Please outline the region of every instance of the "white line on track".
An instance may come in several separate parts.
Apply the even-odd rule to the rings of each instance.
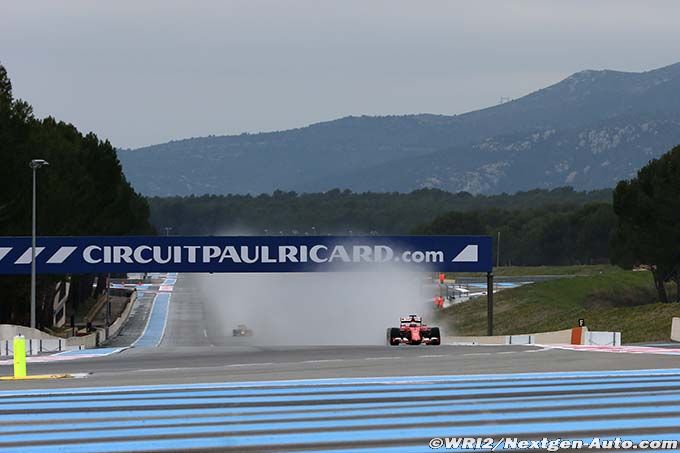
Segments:
[[[311,360],[301,362],[303,363],[318,363],[335,362],[339,362],[346,361],[343,359],[323,359],[321,360]]]
[[[143,369],[131,370],[134,372],[157,372],[172,371],[176,371],[185,370],[188,368],[175,367],[173,368],[165,368],[147,369]]]
[[[225,365],[228,367],[239,367],[258,366],[263,366],[274,365],[274,363],[270,362],[268,363],[257,363],[239,364],[235,364]]]
[[[162,342],[165,335],[166,330],[170,313],[170,306],[172,299],[172,286],[168,293],[167,310],[166,308],[165,318],[162,330],[158,341],[155,346],[155,347],[159,347]]]

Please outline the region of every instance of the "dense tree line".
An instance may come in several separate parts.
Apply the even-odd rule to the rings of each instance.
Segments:
[[[543,207],[512,210],[493,209],[468,212],[451,212],[415,229],[413,233],[429,235],[490,235],[496,239],[500,231],[501,244],[500,263],[504,265],[564,265],[606,263],[609,259],[609,245],[611,233],[616,224],[616,217],[610,204],[596,203],[583,206],[571,205],[548,205]]]
[[[30,106],[25,102],[13,98],[11,82],[4,67],[0,66],[0,170],[0,236],[28,236],[31,232],[31,171],[29,161],[35,158],[46,159],[50,165],[39,170],[37,197],[37,229],[39,235],[96,235],[149,234],[155,232],[148,221],[149,211],[147,201],[136,193],[124,177],[114,149],[108,141],[102,141],[92,133],[83,135],[72,125],[61,122],[49,117],[41,120],[34,117]],[[29,278],[0,276],[0,289],[3,299],[0,303],[0,323],[26,324],[29,316]],[[37,287],[38,324],[45,326],[51,324],[54,283],[65,276],[40,276]],[[69,311],[91,292],[94,276],[81,276],[73,279]]]
[[[470,194],[466,192],[452,193],[434,189],[424,189],[406,193],[354,193],[350,191],[331,190],[327,192],[299,194],[292,192],[277,191],[270,195],[232,195],[220,196],[216,195],[158,198],[149,198],[152,222],[160,232],[166,227],[172,228],[172,234],[183,235],[226,234],[234,233],[253,234],[350,234],[371,234],[407,234],[420,225],[448,212],[454,211],[463,212],[493,209],[519,210],[550,205],[564,204],[579,206],[589,203],[611,202],[611,190],[577,192],[570,188],[560,188],[552,190],[532,190],[511,195],[505,194],[489,196]]]
[[[618,223],[613,243],[612,261],[620,266],[629,268],[638,265],[647,265],[651,269],[660,302],[669,302],[665,283],[673,281],[676,285],[676,301],[680,303],[680,146],[677,146],[661,157],[655,159],[638,171],[637,176],[631,180],[619,182],[614,192],[613,207],[618,217]]]

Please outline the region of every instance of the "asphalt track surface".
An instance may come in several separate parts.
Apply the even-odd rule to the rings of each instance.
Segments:
[[[256,346],[252,339],[224,337],[190,279],[179,278],[168,304],[158,339],[121,352],[103,357],[28,364],[30,374],[69,373],[90,373],[87,378],[40,381],[4,381],[0,383],[0,451],[146,451],[198,449],[220,451],[336,451],[401,453],[431,451],[426,442],[433,437],[518,437],[533,440],[544,436],[574,439],[621,436],[631,440],[680,438],[680,356],[576,351],[523,346],[448,346],[432,347],[344,346],[292,347]],[[131,326],[139,331],[139,321]]]

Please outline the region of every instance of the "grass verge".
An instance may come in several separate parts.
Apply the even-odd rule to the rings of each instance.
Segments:
[[[495,295],[494,308],[494,333],[499,335],[532,333],[565,329],[574,327],[580,318],[584,318],[590,330],[621,331],[623,343],[669,340],[672,317],[680,317],[680,303],[657,303],[651,273],[625,271],[609,266],[600,273],[574,278],[541,282],[503,291]],[[439,313],[439,322],[448,327],[447,331],[457,335],[486,335],[486,298],[482,297],[453,306]]]
[[[621,269],[611,265],[574,265],[572,266],[506,266],[494,268],[494,275],[499,276],[527,276],[550,275],[565,275],[582,276],[599,275],[614,272]],[[487,275],[483,273],[447,273],[447,278],[467,277],[472,276],[481,277]]]

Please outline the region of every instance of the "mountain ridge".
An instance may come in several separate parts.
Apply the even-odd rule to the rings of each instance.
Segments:
[[[644,72],[627,72],[607,70],[588,70],[577,72],[557,83],[503,104],[458,115],[417,114],[378,116],[350,116],[283,131],[184,139],[133,150],[118,150],[126,174],[137,190],[147,195],[182,195],[212,193],[261,193],[275,190],[322,191],[337,187],[355,190],[406,191],[426,187],[455,191],[464,190],[476,193],[496,193],[523,188],[549,188],[573,183],[578,190],[610,187],[619,179],[630,177],[638,167],[680,142],[680,63]]]

